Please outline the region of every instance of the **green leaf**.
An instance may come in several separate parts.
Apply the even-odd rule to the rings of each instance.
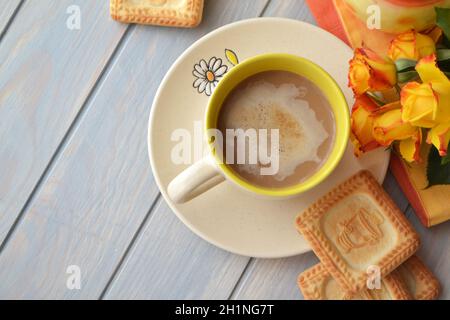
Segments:
[[[428,159],[427,176],[428,180],[428,184],[427,188],[436,185],[446,185],[450,184],[450,159],[444,161],[444,159],[449,157],[442,158],[439,154],[438,150],[433,146],[432,146],[429,153]]]
[[[436,24],[442,29],[447,41],[450,40],[450,8],[443,8],[435,7],[436,15]]]
[[[447,154],[447,155],[441,158],[441,165],[445,165],[450,164],[450,153]]]
[[[396,68],[398,72],[402,72],[414,70],[415,66],[416,66],[417,62],[416,60],[406,59],[399,59],[395,61]]]
[[[415,71],[406,71],[408,72],[404,72],[398,73],[398,82],[401,83],[406,83],[415,80],[419,78],[418,73]]]
[[[371,92],[367,92],[367,95],[379,106],[383,106],[387,104],[380,95],[380,94],[375,93]]]
[[[443,41],[442,43],[445,48],[449,48],[450,50],[450,39],[446,37],[443,37]]]
[[[450,59],[450,49],[439,49],[436,51],[437,59],[440,61],[442,61]]]
[[[443,71],[444,72],[450,72],[450,59],[448,60],[442,60],[437,62],[439,69]]]

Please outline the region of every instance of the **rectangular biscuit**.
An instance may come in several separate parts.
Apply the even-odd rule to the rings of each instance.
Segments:
[[[157,25],[177,27],[194,27],[201,23],[203,7],[203,0],[110,0],[110,13],[112,18],[118,21],[128,23],[136,23]]]
[[[370,298],[363,289],[360,294],[354,294],[344,291],[338,284],[331,275],[321,263],[320,263],[308,269],[299,275],[297,281],[299,287],[306,301],[307,300],[369,300]]]
[[[408,291],[399,274],[395,271],[394,271],[381,280],[381,285],[380,289],[364,289],[355,294],[347,292],[342,289],[323,265],[319,263],[299,275],[298,280],[298,285],[306,300],[408,300],[412,298]]]
[[[430,300],[435,299],[438,297],[440,289],[440,285],[438,280],[416,255],[414,255],[396,269],[402,278],[412,296],[416,300]]]
[[[381,289],[366,289],[372,297],[372,300],[412,300],[413,298],[410,293],[407,287],[399,273],[398,273],[396,269],[381,279]]]
[[[338,186],[320,199],[297,217],[296,222],[297,229],[306,239],[327,270],[342,288],[346,291],[356,293],[365,288],[368,268],[372,266],[378,267],[382,277],[386,276],[414,253],[419,245],[419,237],[403,214],[396,206],[371,174],[367,171],[361,171]]]

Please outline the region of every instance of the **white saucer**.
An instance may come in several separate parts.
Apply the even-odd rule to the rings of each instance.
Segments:
[[[170,181],[188,165],[175,165],[171,160],[171,150],[177,144],[170,138],[174,129],[184,128],[192,133],[194,129],[194,121],[203,121],[208,99],[205,91],[200,94],[193,84],[196,78],[193,73],[194,66],[203,60],[208,63],[213,56],[229,68],[233,68],[232,59],[226,59],[225,48],[233,51],[240,62],[261,53],[276,52],[290,53],[307,58],[323,67],[340,85],[351,107],[353,103],[353,96],[347,85],[348,62],[352,56],[352,50],[338,39],[325,31],[309,24],[294,20],[278,18],[258,18],[238,22],[217,29],[196,42],[178,58],[165,77],[155,97],[150,116],[149,135],[149,153],[155,178],[164,198],[175,213],[191,230],[204,239],[219,247],[237,254],[255,257],[274,258],[285,257],[300,254],[310,250],[309,246],[296,230],[294,226],[295,216],[322,195],[351,175],[364,168],[370,170],[380,182],[385,178],[389,160],[389,152],[381,149],[370,153],[360,160],[355,158],[350,143],[340,165],[322,184],[304,194],[289,200],[263,200],[243,192],[229,182],[224,182],[189,202],[184,204],[175,204],[167,196],[166,188]]]

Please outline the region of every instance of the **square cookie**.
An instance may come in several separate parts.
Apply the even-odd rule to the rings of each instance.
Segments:
[[[299,275],[297,281],[299,287],[306,301],[307,300],[370,300],[370,296],[363,290],[359,293],[354,294],[343,290],[323,265],[320,263],[308,269]]]
[[[380,289],[365,289],[355,294],[347,292],[342,289],[323,265],[319,263],[299,275],[298,280],[298,285],[306,300],[408,300],[412,298],[408,291],[399,274],[395,271],[388,275],[382,280]]]
[[[413,254],[418,248],[420,240],[418,235],[407,220],[371,174],[367,171],[361,171],[341,184],[324,196],[298,216],[296,220],[296,225],[299,231],[303,235],[325,267],[343,290],[354,293],[358,292],[366,287],[367,273],[369,267],[378,267],[382,277],[386,276]]]
[[[136,23],[157,25],[177,27],[194,27],[201,23],[203,7],[203,0],[110,0],[110,13],[112,18],[118,21],[129,23]]]
[[[412,296],[416,300],[430,300],[435,299],[438,297],[440,289],[440,285],[438,280],[432,273],[423,263],[418,257],[414,255],[396,269],[402,278]]]

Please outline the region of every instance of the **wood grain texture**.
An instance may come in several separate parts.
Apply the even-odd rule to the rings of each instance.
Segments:
[[[1,7],[0,14],[0,35],[2,35],[5,31],[5,29],[15,11],[18,7],[20,3],[20,0],[0,0],[0,9]]]
[[[192,234],[173,213],[164,200],[160,200],[148,222],[139,237],[134,248],[129,252],[129,257],[106,295],[106,299],[227,299],[248,261],[248,258],[232,254],[217,248]]]
[[[250,259],[231,254],[216,248],[196,236],[184,226],[161,199],[156,202],[158,191],[152,178],[148,161],[146,140],[148,115],[155,92],[168,68],[184,49],[201,36],[217,27],[233,21],[256,16],[265,8],[265,16],[279,16],[314,22],[305,2],[300,0],[272,0],[266,8],[266,0],[207,0],[203,22],[199,28],[187,30],[137,26],[126,38],[64,145],[54,159],[51,171],[42,183],[0,256],[0,298],[35,298],[96,299],[107,288],[104,298],[214,299],[219,298],[246,299],[302,299],[296,283],[298,273],[318,262],[313,253],[285,259],[261,260]],[[0,45],[0,177],[0,243],[17,216],[85,99],[125,31],[125,26],[109,20],[108,1],[42,1],[25,2]],[[419,255],[443,283],[444,298],[450,298],[448,241],[449,223],[425,230],[408,208],[407,213],[422,236],[423,245]],[[82,10],[82,30],[70,32],[65,26],[67,5],[79,4]],[[388,174],[383,186],[403,211],[409,206],[392,175]],[[66,268],[70,265],[81,266],[82,290],[68,290]],[[0,9],[4,1],[9,5],[12,1],[0,0]]]
[[[307,22],[312,24],[316,24],[316,22],[310,11],[308,6],[304,0],[272,0],[267,7],[264,16],[280,17],[295,19]]]
[[[394,177],[390,171],[388,171],[384,181],[383,183],[383,187],[385,190],[394,201],[398,207],[402,212],[406,211],[409,205],[409,203],[400,187]]]
[[[406,213],[408,218],[412,223],[419,234],[421,239],[421,246],[417,254],[425,264],[437,277],[441,285],[441,293],[438,298],[439,299],[450,300],[450,279],[449,275],[450,265],[450,235],[450,221],[428,228],[424,227],[420,222],[411,206],[409,207]]]
[[[108,5],[105,1],[42,0],[40,1],[27,1],[23,4],[10,28],[3,38],[0,48],[0,142],[0,222],[0,244],[23,207],[62,139],[99,76],[125,30],[125,26],[116,24],[109,18]],[[66,26],[66,21],[69,16],[66,11],[70,5],[79,5],[81,12],[81,30],[69,30]]]
[[[303,298],[297,284],[297,278],[299,273],[319,262],[314,253],[309,252],[302,255],[283,259],[252,259],[249,266],[238,285],[231,299],[280,299],[297,300]]]
[[[148,116],[155,91],[173,61],[193,42],[216,27],[236,20],[257,16],[267,1],[234,1],[207,1],[205,9],[205,19],[199,28],[188,30],[143,26],[137,26],[124,42],[123,47],[92,98],[71,137],[58,156],[57,161],[17,228],[0,257],[0,298],[98,298],[106,285],[148,212],[158,192],[152,177],[147,152],[147,134]],[[185,239],[179,241],[189,243],[195,236],[189,232],[183,233],[186,227],[180,224],[163,225],[167,211],[158,211],[150,221],[159,221],[161,226],[145,230],[167,229],[156,240],[168,246],[157,252],[168,252],[175,260],[165,260],[193,271],[185,281],[186,287],[182,288],[175,283],[166,289],[175,294],[199,285],[194,279],[203,277],[202,260],[194,260],[190,252],[172,245],[170,241],[170,234],[185,234]],[[72,264],[78,265],[84,275],[81,290],[67,290],[65,269]],[[130,282],[135,272],[142,275],[136,268],[149,269],[145,263],[133,265],[129,264],[119,274]],[[240,259],[232,258],[236,263],[224,264],[223,274],[230,265],[241,266]],[[148,278],[139,279],[149,288],[153,285],[150,273]],[[147,245],[140,241],[140,246],[134,252],[142,250],[148,254]],[[166,270],[155,263],[155,271],[163,275]],[[220,253],[212,260],[224,261],[224,253]],[[240,273],[232,268],[233,274],[231,285]],[[134,292],[135,296],[146,296],[145,292]],[[214,285],[206,292],[212,292],[217,289]]]

